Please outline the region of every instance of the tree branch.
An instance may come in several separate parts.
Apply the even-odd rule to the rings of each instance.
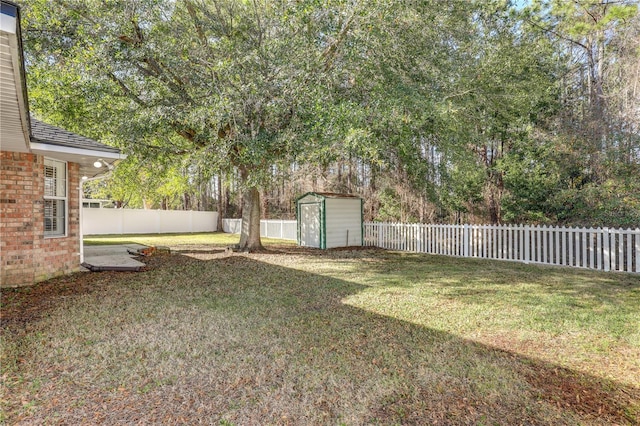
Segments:
[[[195,28],[199,38],[204,46],[208,47],[208,41],[206,37],[205,33],[201,25],[199,25],[195,8],[191,1],[185,0],[185,6],[193,22],[194,28]]]
[[[355,17],[356,11],[358,5],[355,5],[352,10],[352,12],[343,25],[333,43],[330,43],[321,55],[324,60],[325,58],[325,71],[328,71],[332,66],[336,56],[339,47],[345,39],[347,34],[350,29]]]
[[[113,72],[108,72],[107,74],[109,78],[119,86],[126,96],[135,102],[139,105],[143,107],[149,106],[141,99],[123,82],[118,78],[117,78]]]
[[[565,36],[550,28],[545,27],[537,23],[530,19],[527,19],[527,22],[540,29],[545,32],[551,33],[552,34],[559,38],[579,46],[586,50],[590,49],[584,44],[578,41]]]

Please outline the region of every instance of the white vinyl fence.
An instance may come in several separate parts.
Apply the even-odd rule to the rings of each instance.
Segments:
[[[640,272],[640,229],[576,228],[518,225],[446,225],[386,223],[370,222],[364,224],[364,235],[365,245],[397,250],[454,256],[517,261],[521,262],[569,266],[608,271]]]
[[[261,237],[289,240],[297,240],[297,220],[261,220],[261,227],[260,231]],[[223,231],[227,233],[232,233],[236,234],[240,233],[242,219],[223,219]]]
[[[82,227],[84,235],[125,234],[179,233],[210,232],[215,232],[217,227],[217,212],[188,211],[152,210],[98,208],[82,208]]]

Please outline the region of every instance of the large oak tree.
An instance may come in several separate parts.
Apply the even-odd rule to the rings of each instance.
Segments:
[[[260,249],[260,188],[269,182],[271,168],[277,163],[294,161],[297,154],[313,148],[308,144],[316,139],[305,137],[307,128],[313,125],[312,111],[324,102],[332,84],[338,82],[336,60],[358,13],[358,3],[345,1],[322,5],[315,2],[278,1],[197,0],[77,1],[34,0],[25,5],[28,65],[35,78],[66,82],[51,104],[63,103],[59,119],[66,122],[72,117],[107,128],[102,132],[114,134],[127,151],[160,161],[177,161],[178,156],[198,157],[218,172],[237,172],[243,191],[243,224],[239,247],[248,250]],[[64,101],[65,97],[80,98],[77,103]]]

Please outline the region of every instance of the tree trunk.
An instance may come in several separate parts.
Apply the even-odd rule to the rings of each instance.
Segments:
[[[502,191],[500,186],[490,181],[487,186],[487,192],[486,199],[487,207],[490,223],[495,225],[501,223],[501,205]]]
[[[190,210],[192,206],[191,207],[191,202],[189,194],[185,192],[184,194],[183,192],[183,210]]]
[[[253,187],[244,190],[243,195],[242,222],[239,246],[239,250],[253,252],[263,250],[260,234],[260,195],[257,188]]]
[[[216,228],[219,232],[223,232],[223,217],[225,214],[223,195],[224,194],[222,186],[222,178],[221,173],[218,173],[217,178],[217,211],[218,211]]]
[[[261,209],[262,217],[265,219],[269,219],[269,212],[268,197],[268,193],[265,189],[261,197]]]
[[[238,246],[238,250],[251,252],[263,250],[260,234],[260,221],[261,217],[260,194],[258,188],[252,186],[243,190],[242,199],[242,219],[240,239]],[[240,178],[242,185],[248,181],[248,170],[245,168],[240,168]]]

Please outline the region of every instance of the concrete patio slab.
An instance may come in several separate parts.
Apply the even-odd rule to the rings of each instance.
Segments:
[[[84,261],[83,266],[88,269],[95,272],[100,271],[138,271],[144,268],[145,264],[134,259],[134,255],[129,254],[129,250],[135,252],[140,249],[146,248],[145,245],[131,244],[92,246],[84,246]]]

